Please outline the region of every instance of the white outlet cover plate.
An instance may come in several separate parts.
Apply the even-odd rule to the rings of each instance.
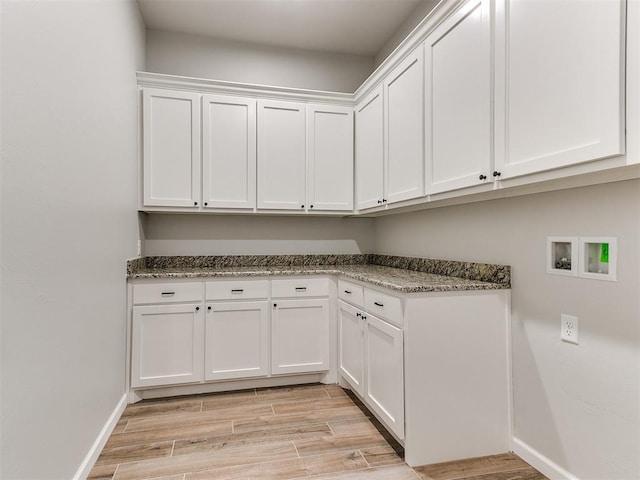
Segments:
[[[579,325],[579,321],[578,317],[566,314],[561,314],[561,339],[562,341],[578,345]]]

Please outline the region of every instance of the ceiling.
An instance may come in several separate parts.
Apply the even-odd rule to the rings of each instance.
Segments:
[[[272,46],[371,56],[375,56],[415,9],[421,4],[423,0],[137,0],[146,28],[208,36],[217,38]]]

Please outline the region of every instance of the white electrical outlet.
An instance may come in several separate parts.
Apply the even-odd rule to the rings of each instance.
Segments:
[[[569,343],[578,344],[579,325],[579,321],[578,317],[565,314],[561,314],[561,340]]]

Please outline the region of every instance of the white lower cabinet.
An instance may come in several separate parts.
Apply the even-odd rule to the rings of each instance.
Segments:
[[[260,279],[236,279],[238,280],[210,281],[205,283],[206,312],[204,341],[205,345],[205,381],[233,380],[269,376],[269,312],[268,307],[269,281]]]
[[[510,449],[510,399],[511,391],[509,365],[509,290],[416,293],[396,295],[340,280],[338,291],[339,376],[362,400],[367,407],[405,447],[405,461],[411,466],[415,466],[502,453]]]
[[[405,424],[404,411],[404,379],[403,334],[402,330],[367,313],[364,317],[365,322],[364,349],[365,361],[364,361],[366,376],[364,397],[367,405],[377,413],[379,417],[400,439],[404,439],[404,428]]]
[[[329,369],[329,301],[326,297],[318,299],[274,299],[272,310],[272,361],[271,368],[272,374],[288,374],[324,371]]]
[[[213,303],[207,305],[205,328],[205,381],[222,380],[265,376],[269,374],[268,351],[269,327],[268,300],[250,302],[249,301]]]
[[[200,303],[186,303],[184,304],[165,304],[134,306],[132,318],[131,369],[131,388],[200,382],[203,377],[203,346],[202,339],[204,315]]]
[[[404,439],[404,365],[403,330],[341,300],[339,306],[339,372],[342,377],[386,426],[400,439]]]
[[[364,396],[364,324],[361,318],[362,314],[358,309],[340,300],[339,305],[338,323],[339,339],[339,374],[349,383],[353,390],[362,397]]]
[[[132,285],[130,388],[132,401],[160,396],[276,385],[309,381],[336,382],[336,372],[342,384],[352,389],[369,409],[404,446],[406,463],[414,466],[503,453],[510,449],[510,397],[509,316],[510,294],[508,290],[409,293],[405,294],[339,279],[336,286],[329,277],[292,277],[269,279],[242,277],[230,280],[142,282]]]

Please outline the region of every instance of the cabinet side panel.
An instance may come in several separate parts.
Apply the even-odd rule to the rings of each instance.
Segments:
[[[420,465],[508,452],[510,445],[508,331],[506,313],[506,296],[502,293],[483,293],[464,295],[441,295],[407,301],[405,339],[406,425],[406,458],[409,465]]]

